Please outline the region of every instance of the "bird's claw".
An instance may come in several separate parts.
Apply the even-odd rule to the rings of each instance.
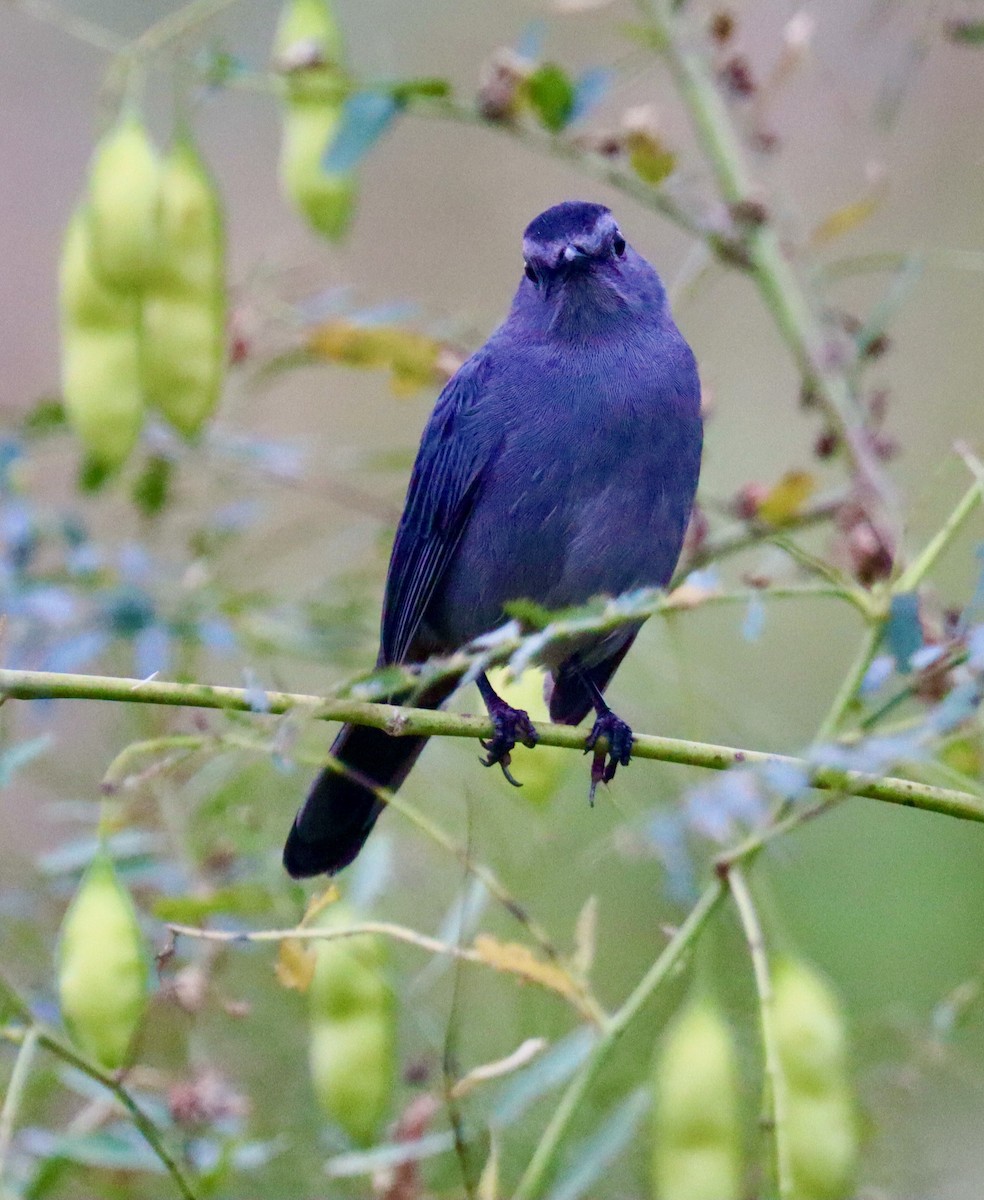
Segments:
[[[490,707],[489,714],[493,724],[494,735],[489,741],[481,740],[480,744],[487,752],[486,758],[480,760],[484,766],[489,767],[498,764],[507,781],[514,787],[522,787],[521,783],[510,773],[511,752],[518,742],[528,747],[534,747],[539,736],[526,711],[513,708],[502,701]]]
[[[593,806],[597,785],[602,782],[607,783],[613,779],[619,765],[628,766],[634,738],[630,726],[610,710],[599,714],[585,743],[585,753],[595,751],[591,768],[591,779],[588,802]],[[598,749],[597,744],[604,737],[607,748]]]

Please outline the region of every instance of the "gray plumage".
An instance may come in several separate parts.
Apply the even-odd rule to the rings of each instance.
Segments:
[[[573,201],[548,210],[531,223],[524,236],[525,272],[506,320],[445,387],[422,436],[391,558],[383,609],[379,663],[413,662],[453,650],[502,623],[504,603],[525,597],[551,609],[582,603],[595,596],[668,583],[679,556],[699,474],[702,437],[699,382],[693,355],[673,321],[659,276],[623,239],[608,208]],[[338,870],[358,853],[381,807],[369,785],[399,787],[426,739],[389,737],[378,731],[345,727],[331,750],[337,764],[320,775],[288,838],[284,863],[294,876]],[[593,735],[605,734],[613,745],[613,760],[598,778],[612,778],[616,760],[626,762],[632,735],[600,696],[637,632],[637,627],[568,647],[552,668],[551,718],[574,724],[594,707],[600,717]],[[533,737],[483,681],[482,689],[497,728],[489,759],[507,764],[512,743]],[[432,707],[444,702],[450,687],[422,699]]]

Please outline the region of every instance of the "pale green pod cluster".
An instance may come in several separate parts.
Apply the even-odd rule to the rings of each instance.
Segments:
[[[773,969],[773,1014],[777,1047],[786,1089],[785,1142],[795,1200],[845,1200],[853,1195],[858,1153],[857,1118],[849,1075],[846,1023],[838,1000],[827,982],[810,966],[795,959],[780,959]]]
[[[66,232],[59,273],[62,389],[66,413],[91,462],[102,472],[114,471],[127,459],[137,441],[145,417],[140,367],[140,302],[132,293],[108,287],[96,265],[89,208],[83,205],[72,216]]]
[[[217,406],[224,378],[226,305],[225,248],[221,205],[212,180],[188,136],[180,137],[162,164],[140,118],[129,113],[100,141],[93,155],[87,193],[68,226],[60,269],[60,299],[63,393],[67,417],[80,438],[97,478],[120,468],[134,448],[150,403],[184,436],[194,437]]]
[[[340,31],[327,0],[288,0],[281,13],[274,45],[274,60],[285,73],[286,83],[284,102],[279,176],[284,194],[314,229],[331,240],[341,239],[351,222],[356,196],[356,180],[353,173],[328,174],[322,161],[339,125],[345,91],[339,70],[343,53]]]
[[[310,1027],[309,1062],[313,1088],[326,1115],[341,1126],[358,1145],[372,1143],[391,1103],[396,1071],[395,1014],[392,992],[384,975],[385,947],[381,939],[373,935],[361,935],[316,943],[316,965],[308,993]],[[352,914],[336,905],[329,909],[319,923],[330,929],[352,923]]]
[[[732,1035],[727,1023],[710,1000],[699,999],[690,1003],[669,1027],[658,1050],[653,1077],[655,1106],[652,1166],[654,1200],[739,1200],[742,1194],[742,1156],[737,1065]]]
[[[195,437],[218,404],[224,378],[226,309],[225,240],[220,201],[206,167],[189,137],[179,138],[165,161],[161,177],[159,239],[162,260],[154,282],[144,295],[142,331],[142,370],[147,399],[183,436]]]
[[[62,924],[59,943],[57,984],[62,1016],[69,1033],[79,1049],[107,1069],[115,1070],[127,1065],[133,1040],[144,1014],[149,995],[149,964],[145,944],[131,897],[119,879],[111,859],[101,850],[86,871]]]

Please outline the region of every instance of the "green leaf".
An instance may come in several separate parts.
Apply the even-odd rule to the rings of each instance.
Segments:
[[[575,97],[574,85],[562,68],[552,63],[544,63],[526,80],[525,89],[526,98],[544,126],[553,133],[559,132],[568,124],[574,111]]]
[[[133,484],[132,495],[134,502],[141,512],[148,516],[153,516],[165,509],[170,497],[173,472],[173,465],[170,460],[162,456],[156,455],[149,457],[142,471]]]
[[[53,740],[51,734],[45,734],[38,737],[15,744],[0,754],[0,787],[6,787],[18,771],[34,759],[42,755],[48,748]]]
[[[640,131],[629,134],[626,140],[630,165],[635,174],[646,183],[657,187],[676,167],[676,156],[654,135]]]
[[[42,436],[66,428],[66,418],[64,406],[59,399],[46,397],[41,399],[27,412],[22,421],[22,428],[25,434],[32,436]]]
[[[965,45],[978,46],[984,45],[984,20],[977,20],[966,18],[957,18],[946,23],[946,35],[949,40],[956,43]]]
[[[219,889],[208,896],[195,896],[191,895],[160,897],[153,905],[154,915],[163,921],[181,924],[198,924],[210,916],[218,914],[245,916],[258,914],[270,910],[271,896],[265,887],[254,883],[243,883]]]
[[[640,1121],[649,1108],[650,1098],[647,1090],[641,1087],[619,1104],[594,1132],[575,1148],[564,1174],[558,1180],[548,1195],[548,1200],[577,1200],[595,1187],[607,1170],[632,1141]]]

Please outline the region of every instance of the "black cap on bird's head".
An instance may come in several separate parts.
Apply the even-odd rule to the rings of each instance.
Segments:
[[[608,207],[588,202],[568,201],[545,210],[528,225],[524,233],[523,250],[527,276],[534,282],[581,271],[593,263],[622,257],[626,250],[626,244]]]

